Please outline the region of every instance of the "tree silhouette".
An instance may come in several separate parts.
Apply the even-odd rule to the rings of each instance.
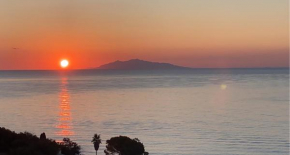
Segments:
[[[46,140],[46,134],[45,133],[41,133],[40,138],[40,140]]]
[[[80,151],[81,147],[76,143],[72,141],[68,138],[63,138],[63,142],[60,142],[59,144],[61,148],[61,153],[65,155],[79,155],[80,153]]]
[[[60,148],[59,144],[53,140],[44,138],[46,139],[41,139],[34,135],[30,133],[26,132],[16,133],[5,128],[0,127],[0,154],[15,155],[56,155],[58,152]]]
[[[115,154],[124,155],[147,155],[150,153],[146,152],[145,151],[144,146],[137,138],[133,139],[129,139],[131,138],[124,136],[121,136],[117,137],[113,137],[109,140],[106,141],[107,144],[105,152],[106,155],[111,155]]]
[[[96,134],[93,136],[93,138],[91,142],[94,144],[94,147],[96,151],[96,155],[97,155],[97,152],[99,148],[99,146],[101,142],[101,140],[100,135]]]

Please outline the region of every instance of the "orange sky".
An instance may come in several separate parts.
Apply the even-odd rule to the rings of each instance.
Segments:
[[[104,0],[95,1],[91,0],[61,0],[44,1],[34,0],[24,1],[0,1],[0,70],[19,69],[59,69],[59,61],[64,58],[70,59],[70,69],[89,68],[96,67],[102,64],[117,60],[126,60],[134,58],[144,59],[150,61],[166,62],[191,67],[207,67],[211,68],[220,67],[287,67],[289,59],[289,4],[288,0],[179,0],[134,1]]]

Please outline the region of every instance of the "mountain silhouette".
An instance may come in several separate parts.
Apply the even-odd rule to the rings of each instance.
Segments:
[[[167,63],[165,63],[151,62],[138,59],[130,59],[132,60],[124,61],[117,61],[102,65],[96,68],[97,69],[114,70],[161,70],[178,69],[189,69],[191,68],[179,66]]]

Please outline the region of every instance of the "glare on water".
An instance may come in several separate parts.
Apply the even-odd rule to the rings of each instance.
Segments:
[[[59,96],[59,101],[60,99],[59,106],[59,111],[60,109],[59,116],[59,121],[57,126],[56,127],[58,130],[56,134],[61,136],[66,137],[74,135],[74,133],[72,127],[72,120],[70,104],[70,100],[69,93],[67,87],[68,82],[67,81],[67,77],[66,79],[65,77],[61,79],[61,84]]]

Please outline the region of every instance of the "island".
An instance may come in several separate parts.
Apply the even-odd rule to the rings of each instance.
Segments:
[[[107,70],[164,70],[181,69],[190,69],[192,68],[174,65],[169,63],[165,63],[153,62],[137,59],[130,59],[132,60],[124,61],[117,61],[102,65],[94,69]]]

